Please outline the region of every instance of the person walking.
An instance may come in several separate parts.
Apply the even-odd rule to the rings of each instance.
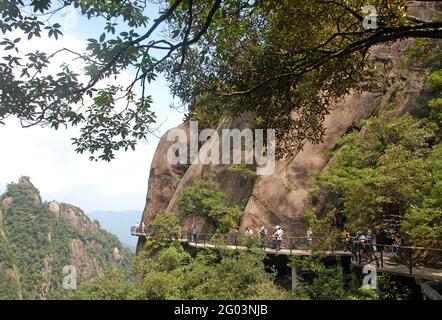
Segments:
[[[259,231],[260,238],[262,246],[262,248],[264,248],[266,247],[266,243],[268,232],[266,228],[264,227],[266,226],[261,226],[260,230]]]
[[[196,242],[198,233],[198,230],[196,226],[192,224],[190,228],[190,232],[191,242]]]
[[[266,226],[261,226],[259,233],[259,234],[261,238],[265,238],[267,236],[268,232],[266,228],[264,227]]]
[[[311,247],[313,240],[313,232],[311,227],[309,227],[307,231],[306,238],[308,245],[310,245]]]
[[[268,232],[265,226],[261,226],[260,231],[259,229],[259,234],[262,248],[265,249],[267,245],[267,240]]]
[[[253,235],[253,230],[249,227],[247,227],[245,231],[245,235],[248,237],[254,236]]]
[[[280,250],[282,246],[282,243],[283,231],[279,225],[278,225],[275,227],[276,231],[273,236],[274,239],[276,243],[276,250]]]
[[[393,253],[397,255],[399,251],[399,249],[403,244],[403,240],[401,235],[399,234],[397,234],[395,238],[394,242],[392,246],[392,249]]]
[[[373,238],[370,231],[367,231],[366,236],[365,234],[365,239],[367,243],[371,243],[373,239]]]

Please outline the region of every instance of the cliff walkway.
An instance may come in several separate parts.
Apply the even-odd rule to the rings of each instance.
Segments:
[[[246,236],[239,236],[235,234],[216,235],[212,234],[203,234],[193,235],[186,233],[167,239],[184,243],[191,247],[200,248],[242,250],[246,250],[252,247],[260,249],[271,255],[300,256],[310,256],[316,254],[320,254],[324,256],[333,256],[339,259],[346,257],[350,258],[353,265],[361,267],[368,265],[375,267],[377,271],[395,275],[413,277],[417,279],[442,280],[442,248],[435,248],[404,246],[398,246],[381,244],[365,243],[354,241],[344,241],[340,239],[332,239],[324,237],[313,237],[310,242],[304,237],[284,237],[282,243],[278,244],[272,237]],[[135,236],[149,238],[153,229],[140,230],[135,227],[131,227],[131,234]]]

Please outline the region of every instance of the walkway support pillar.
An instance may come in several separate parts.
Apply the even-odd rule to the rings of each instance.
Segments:
[[[336,255],[337,267],[338,277],[340,285],[340,297],[342,298],[344,291],[344,281],[343,270],[342,261],[342,257],[338,255],[337,257]]]
[[[298,285],[298,281],[297,268],[295,265],[292,265],[291,267],[291,271],[292,289],[292,293],[294,296],[295,292],[295,291]]]

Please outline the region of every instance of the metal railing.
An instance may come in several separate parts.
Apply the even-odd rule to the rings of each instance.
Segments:
[[[283,236],[282,241],[278,241],[269,235],[264,237],[259,235],[247,236],[234,233],[228,234],[206,234],[202,233],[192,234],[189,232],[182,232],[172,238],[204,247],[210,246],[216,248],[231,246],[237,249],[246,247],[263,249],[267,251],[272,250],[279,251],[286,250],[289,255],[298,254],[297,250],[312,251],[322,252],[327,251],[332,253],[337,251],[344,252],[348,252],[354,262],[360,266],[373,263],[378,267],[384,268],[384,264],[393,264],[406,266],[410,275],[412,275],[414,269],[424,265],[442,269],[442,248],[436,248],[419,247],[407,246],[399,246],[356,241],[352,238],[348,239],[324,237],[315,237],[311,238],[303,237],[295,237]],[[148,237],[152,234],[153,228],[148,226],[141,231],[141,228],[131,227],[131,235]]]
[[[136,236],[148,236],[152,233],[153,229],[153,227],[151,226],[142,228],[144,227],[141,226],[131,226],[131,235]]]
[[[207,234],[201,233],[194,235],[187,233],[185,238],[188,241],[192,243],[205,245],[209,244],[214,245],[232,246],[236,248],[241,247],[252,247],[264,249],[273,249],[276,251],[287,250],[291,253],[296,250],[302,250],[309,251],[322,246],[322,244],[330,239],[323,237],[314,237],[310,239],[303,237],[293,237],[283,236],[282,240],[280,241],[270,236],[262,236],[256,235],[252,236],[233,234]],[[335,247],[334,250],[344,249],[344,245],[339,247]]]
[[[353,255],[353,258],[360,266],[374,262],[375,262],[377,267],[384,268],[384,264],[403,265],[407,267],[410,275],[414,274],[412,269],[424,266],[438,269],[442,268],[442,249],[438,248],[419,247],[411,246],[403,246],[353,242],[349,244],[352,248],[349,248]]]
[[[207,245],[209,244],[216,245],[235,246],[237,248],[242,246],[263,248],[264,249],[287,250],[291,251],[296,250],[310,250],[323,247],[328,242],[330,242],[330,238],[324,237],[312,237],[311,239],[304,237],[295,237],[283,236],[282,240],[279,241],[273,237],[269,236],[264,237],[259,235],[248,236],[234,233],[228,234],[210,234],[202,233],[192,234],[188,231],[186,232],[182,232],[174,237],[175,238],[198,244]],[[135,236],[140,236],[149,237],[154,229],[151,227],[145,227],[143,231],[141,227],[131,226],[131,234]],[[345,250],[345,247],[340,240],[335,239],[334,243],[332,246],[331,251],[336,250]]]

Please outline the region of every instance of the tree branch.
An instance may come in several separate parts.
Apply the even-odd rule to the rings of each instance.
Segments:
[[[231,92],[213,92],[214,94],[224,96],[236,96],[249,94],[269,83],[281,79],[300,76],[304,74],[320,67],[329,61],[361,50],[365,51],[377,44],[395,41],[406,38],[442,38],[442,22],[431,22],[418,25],[393,28],[383,28],[378,30],[368,38],[356,41],[341,49],[329,52],[314,60],[302,64],[303,69],[299,66],[295,66],[295,71],[291,71],[268,78],[246,90]]]

